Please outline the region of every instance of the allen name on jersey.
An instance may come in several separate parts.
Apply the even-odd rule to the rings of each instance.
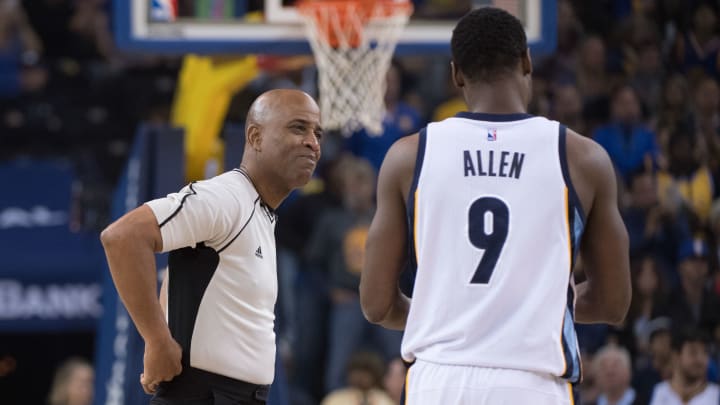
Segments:
[[[504,151],[495,151],[491,150],[487,151],[477,150],[475,151],[463,150],[464,177],[473,176],[507,177],[519,179],[525,157],[524,153]]]

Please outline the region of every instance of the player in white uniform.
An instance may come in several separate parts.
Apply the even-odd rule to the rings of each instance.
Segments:
[[[273,211],[293,189],[305,185],[309,180],[320,157],[319,139],[321,135],[319,107],[309,95],[295,90],[275,90],[262,94],[251,106],[247,119],[245,148],[241,167],[208,180],[191,184],[178,193],[149,202],[125,215],[106,229],[101,236],[115,285],[138,330],[145,341],[144,372],[139,379],[146,392],[156,394],[152,404],[264,404],[273,378],[275,356],[274,309],[277,293],[277,282],[274,233],[275,215]],[[154,252],[170,251],[167,313],[163,312],[156,293],[156,270]]]
[[[630,302],[630,285],[627,235],[617,208],[615,176],[610,160],[602,147],[555,122],[526,114],[531,92],[531,63],[523,27],[515,17],[497,8],[480,8],[463,17],[454,30],[451,44],[453,80],[462,90],[470,111],[430,125],[418,134],[400,140],[390,149],[381,168],[378,185],[378,208],[370,230],[360,291],[363,309],[369,321],[405,331],[401,354],[411,365],[406,384],[406,404],[517,404],[552,405],[573,403],[571,384],[582,379],[574,322],[622,322]],[[412,301],[399,290],[398,279],[407,264],[416,272]],[[582,252],[588,280],[575,287],[571,273],[578,249]]]

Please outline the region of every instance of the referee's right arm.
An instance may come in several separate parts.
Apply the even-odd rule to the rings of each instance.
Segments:
[[[114,284],[138,331],[145,341],[146,347],[144,363],[146,368],[140,382],[147,393],[153,393],[160,382],[169,381],[181,371],[181,348],[172,337],[157,295],[157,274],[154,253],[162,250],[162,239],[157,220],[152,210],[147,205],[143,205],[128,213],[107,227],[101,234],[101,238]]]

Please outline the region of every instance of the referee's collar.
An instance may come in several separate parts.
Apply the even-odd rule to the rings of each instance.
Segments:
[[[251,184],[255,190],[258,195],[260,207],[261,207],[269,218],[273,222],[277,220],[277,215],[274,209],[264,202],[264,201],[260,195],[254,182],[250,176],[244,168],[240,167],[232,170],[238,172],[244,176]]]

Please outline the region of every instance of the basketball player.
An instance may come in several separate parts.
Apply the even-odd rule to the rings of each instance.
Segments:
[[[276,220],[274,210],[292,190],[308,183],[320,156],[320,113],[316,102],[305,93],[294,90],[272,90],[262,95],[252,104],[247,117],[245,148],[241,167],[208,180],[192,183],[177,193],[149,202],[127,214],[104,230],[101,236],[114,282],[121,298],[145,342],[144,370],[139,380],[147,393],[155,393],[152,404],[264,404],[273,378],[275,356],[274,309],[277,292],[276,258],[274,232]],[[164,313],[156,294],[156,269],[153,253],[169,251],[168,307]]]
[[[552,405],[573,403],[571,385],[581,379],[580,360],[573,322],[618,324],[624,319],[631,298],[627,234],[618,211],[614,168],[601,146],[556,122],[526,114],[530,98],[532,66],[523,27],[517,18],[497,8],[479,8],[461,18],[452,35],[452,79],[461,90],[470,111],[429,125],[418,134],[397,141],[387,154],[379,174],[377,211],[370,228],[360,290],[363,310],[368,320],[393,329],[405,329],[401,354],[411,365],[407,378],[407,403],[412,404],[517,404]],[[398,281],[407,261],[416,272],[412,301],[399,290]],[[582,253],[588,280],[574,287],[572,271],[578,247]]]

